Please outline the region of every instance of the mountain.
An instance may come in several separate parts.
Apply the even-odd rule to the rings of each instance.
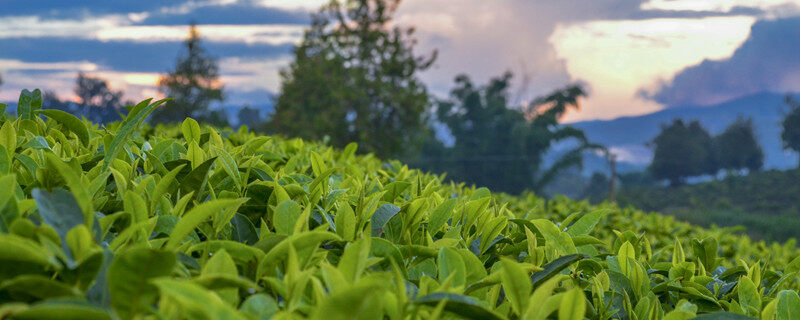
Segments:
[[[765,153],[765,168],[784,169],[797,167],[798,163],[798,154],[783,151],[780,137],[782,120],[788,109],[784,102],[785,94],[764,92],[745,96],[710,106],[681,106],[669,107],[657,112],[638,116],[622,117],[611,120],[600,120],[571,123],[570,125],[583,130],[591,141],[608,146],[618,155],[621,166],[620,171],[642,170],[649,164],[653,152],[645,145],[660,132],[662,125],[670,123],[673,119],[678,118],[688,121],[697,120],[713,134],[718,134],[739,117],[751,117],[760,143]],[[603,162],[596,159],[588,159],[583,172],[603,171],[607,170]]]

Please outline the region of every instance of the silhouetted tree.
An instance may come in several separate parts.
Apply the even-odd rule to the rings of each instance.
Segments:
[[[714,143],[714,139],[706,129],[701,125],[699,121],[691,121],[688,126],[689,139],[698,145],[700,149],[705,151],[705,155],[700,157],[699,156],[697,171],[694,175],[709,175],[716,176],[719,170],[719,167],[716,149]]]
[[[602,202],[608,198],[610,189],[609,190],[610,182],[608,178],[605,174],[600,172],[596,172],[592,174],[588,183],[583,190],[581,196],[582,199],[586,199],[593,203],[598,203]]]
[[[782,131],[781,136],[783,143],[783,149],[790,149],[796,152],[800,152],[800,103],[793,99],[791,96],[787,95],[785,102],[790,107],[790,111],[785,117],[782,123]]]
[[[54,91],[47,90],[42,94],[43,100],[43,108],[48,109],[55,109],[76,114],[80,114],[82,111],[72,107],[72,104],[67,101],[61,100]]]
[[[578,98],[585,94],[578,86],[572,86],[536,100],[525,108],[508,106],[510,72],[493,79],[484,87],[475,86],[467,76],[462,75],[455,78],[456,86],[451,92],[450,99],[441,101],[437,105],[437,121],[443,123],[454,139],[454,145],[437,151],[434,143],[428,144],[419,162],[424,168],[448,173],[449,177],[495,190],[515,193],[527,189],[539,191],[557,175],[560,171],[581,163],[583,150],[590,146],[582,131],[571,127],[560,125],[558,121],[568,108],[578,108]],[[578,141],[578,146],[566,153],[549,167],[544,169],[543,158],[554,142],[572,138]]]
[[[717,149],[717,156],[720,169],[732,171],[737,170],[747,169],[751,172],[758,171],[763,167],[764,161],[764,153],[757,140],[754,130],[753,123],[751,118],[746,119],[740,118],[737,121],[728,126],[723,132],[714,138]]]
[[[696,121],[692,121],[688,126],[680,119],[675,119],[671,125],[662,127],[662,131],[652,142],[655,150],[652,162],[648,168],[655,178],[669,180],[672,186],[682,184],[687,177],[716,173],[713,146],[713,140],[705,129]]]
[[[78,98],[80,107],[77,113],[94,122],[103,123],[111,122],[121,120],[120,113],[125,112],[123,107],[124,103],[122,100],[123,94],[121,90],[115,91],[110,88],[106,80],[98,77],[89,76],[82,73],[79,73],[76,79],[76,85],[74,91]]]
[[[262,121],[260,113],[258,109],[246,105],[240,109],[237,115],[239,125],[245,125],[252,129],[258,126]]]
[[[390,25],[391,17],[398,4],[399,0],[346,0],[344,4],[334,1],[312,16],[311,28],[305,32],[303,41],[294,49],[295,60],[281,74],[281,90],[270,125],[276,132],[292,136],[318,140],[328,137],[331,144],[340,147],[354,141],[359,142],[359,150],[376,153],[379,157],[394,157],[413,152],[419,145],[426,129],[425,112],[430,104],[426,88],[417,77],[418,72],[429,68],[436,56],[424,57],[415,55],[413,51],[415,41],[412,37],[414,29]]]
[[[152,113],[151,120],[156,123],[179,122],[191,116],[203,121],[211,122],[223,119],[219,114],[215,115],[209,112],[209,105],[215,101],[223,101],[222,86],[219,81],[219,73],[216,59],[208,55],[201,45],[201,39],[196,26],[193,22],[190,27],[189,37],[183,43],[183,52],[177,59],[175,69],[160,78],[158,82],[159,90],[165,95],[173,100],[169,101],[162,107],[158,108]]]

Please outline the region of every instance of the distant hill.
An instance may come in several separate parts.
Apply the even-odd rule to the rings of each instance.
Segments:
[[[780,136],[782,119],[788,108],[784,103],[785,94],[765,92],[738,98],[712,106],[677,106],[641,116],[623,117],[611,120],[598,120],[572,123],[571,125],[583,130],[591,141],[611,147],[620,155],[621,171],[639,170],[645,168],[649,162],[652,152],[645,144],[653,139],[661,131],[661,125],[669,123],[676,118],[687,120],[698,120],[713,134],[719,133],[740,116],[752,117],[757,135],[765,153],[765,168],[784,169],[797,167],[799,157],[793,153],[783,151]],[[591,172],[597,170],[606,170],[602,161],[587,158],[584,172]]]

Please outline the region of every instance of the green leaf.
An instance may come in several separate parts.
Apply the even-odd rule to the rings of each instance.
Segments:
[[[213,148],[213,152],[218,156],[221,162],[223,168],[233,181],[237,188],[237,190],[241,190],[242,186],[242,180],[240,172],[237,164],[235,160],[228,152],[223,149],[219,148]]]
[[[792,290],[783,290],[778,293],[777,298],[778,300],[776,310],[778,320],[790,320],[796,318],[800,313],[800,298],[796,292]]]
[[[586,256],[579,254],[569,255],[560,257],[548,263],[543,266],[543,270],[535,272],[531,276],[531,281],[533,288],[537,288],[539,285],[558,274],[559,272],[573,263],[585,258]]]
[[[46,109],[38,111],[38,113],[42,114],[60,123],[76,135],[84,146],[88,146],[89,140],[89,132],[85,124],[79,119],[73,115],[69,113],[60,110],[54,109]]]
[[[149,283],[148,280],[169,275],[175,267],[176,257],[174,252],[145,248],[131,248],[116,255],[108,269],[107,274],[108,287],[111,297],[111,305],[120,317],[124,319],[131,319],[137,314],[146,313],[155,301],[157,293],[156,287]]]
[[[538,219],[532,221],[538,230],[544,237],[548,245],[551,245],[563,255],[570,254],[576,254],[577,250],[568,233],[560,231],[556,225],[550,221],[545,219]]]
[[[607,213],[607,211],[603,210],[595,210],[584,215],[579,218],[575,223],[571,225],[567,231],[567,233],[573,237],[588,234]]]
[[[758,316],[761,310],[761,296],[758,291],[756,286],[749,277],[741,277],[738,283],[737,288],[738,293],[739,303],[748,315],[754,316]]]
[[[199,165],[184,177],[178,179],[180,184],[180,190],[184,195],[192,192],[199,197],[207,181],[210,169],[217,157],[212,157]]]
[[[434,209],[429,218],[428,230],[433,234],[440,230],[451,216],[456,203],[457,198],[452,198],[445,201]]]
[[[58,234],[62,243],[62,247],[67,248],[67,243],[66,239],[67,233],[75,227],[84,224],[84,215],[72,194],[65,190],[61,189],[56,189],[51,193],[45,191],[41,189],[34,189],[31,194],[35,201],[41,218],[48,225],[54,228]]]
[[[103,171],[107,170],[116,158],[119,151],[122,150],[124,144],[132,133],[153,110],[168,100],[169,99],[163,99],[151,104],[151,99],[148,99],[137,104],[122,123],[109,144],[105,146],[105,157],[103,161],[102,169]]]
[[[252,245],[256,243],[259,239],[257,230],[253,224],[248,217],[241,214],[236,213],[231,220],[231,224],[233,227],[232,236],[232,240],[234,240],[248,245]]]
[[[316,319],[341,320],[360,320],[383,319],[383,293],[380,291],[381,287],[373,283],[362,283],[346,289],[335,292],[318,307],[311,318]]]
[[[315,177],[318,177],[328,170],[327,166],[326,166],[324,161],[320,155],[315,152],[311,151],[310,154],[312,166],[312,170],[313,172]]]
[[[11,159],[8,155],[13,155],[17,145],[17,134],[12,122],[6,120],[1,127],[0,125],[0,146],[4,147],[8,154],[6,159],[11,160]]]
[[[371,243],[370,238],[361,238],[347,245],[337,267],[347,280],[355,282],[360,278],[367,265],[367,261],[370,251]]]
[[[586,303],[584,293],[579,287],[576,287],[571,290],[567,291],[561,301],[558,313],[558,320],[583,320],[586,309]]]
[[[455,314],[465,319],[486,320],[501,320],[504,318],[487,309],[479,304],[474,298],[458,294],[441,292],[436,292],[417,299],[414,302],[415,304],[424,305],[435,307],[444,301],[445,305],[444,310]]]
[[[200,129],[199,124],[194,119],[190,118],[186,118],[183,122],[181,126],[182,131],[184,138],[187,142],[195,142],[200,143],[200,137],[202,133]]]
[[[233,308],[226,304],[220,297],[198,285],[190,282],[170,279],[157,279],[152,281],[158,288],[162,295],[168,297],[177,302],[181,310],[188,319],[217,319],[248,320]]]
[[[168,249],[175,249],[186,237],[191,232],[202,223],[213,215],[218,213],[223,210],[235,210],[249,199],[243,198],[241,199],[221,199],[208,201],[193,208],[182,217],[175,226],[165,246]]]
[[[5,291],[16,297],[27,296],[37,299],[45,299],[63,297],[81,297],[81,292],[74,288],[64,283],[39,275],[22,275],[11,280],[3,282],[0,286],[0,292]]]
[[[49,301],[34,305],[22,311],[12,315],[10,319],[29,320],[49,320],[53,319],[66,320],[110,320],[111,318],[106,311],[97,307],[89,305],[85,303],[72,301]]]
[[[36,89],[32,92],[26,89],[23,89],[20,95],[17,107],[17,116],[22,119],[34,119],[34,112],[42,107],[42,95],[40,90]]]
[[[81,173],[65,163],[53,154],[48,153],[45,156],[48,166],[55,168],[65,181],[68,187],[81,209],[87,226],[91,228],[93,221],[93,213],[91,200],[91,196],[86,188],[86,185],[81,178]]]
[[[298,220],[302,213],[302,212],[298,204],[292,200],[285,200],[278,205],[275,211],[274,218],[274,225],[276,232],[280,234],[291,235]]]
[[[460,254],[454,249],[447,247],[443,247],[439,249],[437,259],[439,274],[439,279],[440,283],[443,282],[447,279],[452,277],[451,284],[455,287],[464,286],[466,281],[466,266]]]
[[[699,315],[690,319],[694,320],[756,320],[756,318],[751,317],[735,313],[727,312],[715,312],[709,313]],[[785,318],[788,319],[794,319],[792,318]]]
[[[152,194],[152,198],[150,200],[151,204],[150,209],[151,212],[155,212],[155,207],[158,201],[162,195],[166,194],[169,190],[170,186],[176,181],[177,176],[186,165],[180,165],[174,169],[170,171],[161,178],[155,188]]]
[[[384,204],[376,210],[373,214],[371,218],[371,235],[374,237],[380,236],[381,233],[386,224],[396,215],[400,212],[401,208],[398,207],[392,204]]]
[[[271,296],[264,294],[256,294],[247,298],[241,305],[240,310],[241,311],[255,317],[257,320],[269,320],[273,315],[279,311],[278,303]]]
[[[516,262],[505,258],[501,261],[502,267],[502,271],[500,275],[504,291],[513,309],[519,315],[524,315],[528,307],[528,299],[532,290],[532,285],[529,279],[528,273]]]

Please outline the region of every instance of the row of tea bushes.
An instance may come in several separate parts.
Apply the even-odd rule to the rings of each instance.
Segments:
[[[703,229],[664,216],[608,205],[593,206],[563,198],[547,200],[528,194],[515,197],[443,181],[443,177],[412,170],[397,161],[385,162],[370,155],[356,155],[355,143],[339,151],[316,143],[257,135],[246,131],[217,130],[188,119],[181,125],[153,128],[142,121],[164,101],[145,101],[131,107],[125,120],[102,128],[60,111],[41,109],[41,93],[24,91],[15,116],[0,110],[0,319],[576,319],[792,319],[800,315],[799,253],[793,241],[783,244],[755,242],[728,229]]]

